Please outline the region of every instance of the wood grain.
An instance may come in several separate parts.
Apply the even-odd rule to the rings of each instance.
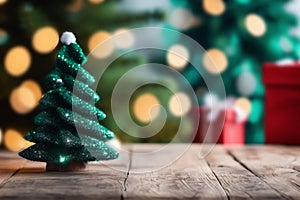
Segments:
[[[216,178],[208,166],[205,160],[199,160],[199,152],[200,146],[194,145],[181,157],[169,166],[154,172],[142,173],[130,173],[126,183],[126,190],[124,193],[124,199],[197,199],[201,198],[206,199],[227,199],[226,195]],[[133,153],[132,160],[131,169],[139,168],[148,169],[154,166],[156,167],[151,158],[147,158],[148,155],[138,156]],[[133,145],[133,152],[146,152],[157,149],[157,145]],[[173,147],[159,157],[162,159],[168,159],[169,153],[176,151],[181,145],[173,145]]]
[[[293,169],[294,163],[299,161],[299,154],[292,150],[291,153],[282,147],[278,146],[264,146],[260,147],[254,146],[253,147],[233,148],[229,149],[229,152],[247,169],[253,173],[259,178],[269,185],[275,190],[281,194],[283,198],[296,199],[300,199],[300,174],[298,170]]]
[[[0,154],[0,188],[2,184],[3,184],[24,165],[25,162],[26,161],[19,158],[16,153],[11,152],[7,152],[1,151]]]
[[[281,195],[277,191],[273,189],[267,184],[259,178],[246,169],[231,156],[227,153],[226,149],[222,146],[216,146],[212,152],[206,157],[207,162],[214,173],[217,176],[220,183],[224,189],[227,195],[231,199],[281,199]]]
[[[86,171],[80,172],[45,172],[45,163],[28,161],[21,170],[7,181],[3,187],[0,187],[0,199],[76,199],[120,199],[121,196],[124,189],[123,186],[125,179],[127,176],[127,172],[117,171],[108,166],[101,163],[91,163]],[[124,159],[124,156],[121,155],[119,160],[113,161],[112,162],[111,166],[122,166],[125,168],[129,166],[129,160]]]
[[[186,152],[184,144],[173,144],[164,150],[165,145],[157,144],[136,144],[132,145],[123,145],[119,159],[106,162],[90,162],[85,172],[45,172],[45,163],[27,161],[19,157],[14,153],[0,151],[0,200],[13,199],[252,199],[300,199],[300,146],[225,146],[217,145],[210,154],[203,159],[200,158],[200,152],[205,152],[211,148],[201,151],[202,145],[193,144]],[[177,151],[185,153],[178,158]]]

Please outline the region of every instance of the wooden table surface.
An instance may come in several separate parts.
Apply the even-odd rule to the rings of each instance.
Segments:
[[[109,161],[111,166],[124,169],[124,171],[119,171],[100,163],[90,163],[84,172],[45,172],[45,163],[27,161],[10,152],[0,151],[0,199],[127,199],[234,199],[238,198],[255,199],[300,199],[300,146],[216,146],[204,160],[199,158],[200,145],[193,144],[182,156],[170,165],[159,170],[145,173],[135,173],[135,172],[155,165],[152,159],[145,156],[144,160],[135,159],[135,153],[129,152],[147,152],[162,146],[157,144],[136,144],[127,146],[129,153],[120,156],[119,160]],[[167,158],[172,152],[161,154],[161,159]],[[177,149],[179,144],[174,144],[172,148]]]

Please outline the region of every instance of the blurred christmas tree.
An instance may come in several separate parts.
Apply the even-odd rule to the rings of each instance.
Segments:
[[[261,66],[264,61],[275,61],[287,58],[300,58],[300,45],[298,40],[290,35],[289,31],[292,26],[297,24],[296,18],[285,10],[285,5],[291,0],[278,0],[271,3],[267,0],[256,1],[248,0],[195,0],[191,1],[171,0],[168,6],[173,7],[172,12],[157,10],[127,11],[123,6],[124,0],[77,0],[29,1],[0,0],[0,57],[2,61],[0,69],[0,104],[1,108],[0,127],[0,136],[3,128],[4,138],[11,138],[5,143],[8,148],[15,150],[24,145],[24,140],[19,144],[15,142],[20,136],[19,132],[24,133],[33,128],[33,117],[38,113],[34,110],[45,88],[42,84],[46,74],[50,72],[54,63],[59,34],[64,31],[73,31],[81,38],[80,44],[87,55],[97,45],[111,36],[122,32],[127,29],[152,25],[156,26],[167,14],[170,24],[163,27],[179,30],[192,37],[208,51],[208,56],[217,64],[217,70],[211,68],[200,54],[189,55],[189,47],[184,44],[176,44],[180,39],[169,35],[161,35],[163,42],[170,45],[170,49],[177,51],[203,65],[209,73],[214,74],[220,72],[225,84],[227,95],[236,97],[236,104],[249,114],[249,119],[247,125],[247,143],[263,143],[263,133],[264,89],[261,78]],[[113,62],[97,89],[105,97],[102,102],[101,107],[107,114],[107,119],[104,124],[125,140],[139,142],[144,141],[167,142],[177,130],[180,119],[176,112],[172,112],[172,94],[165,88],[149,85],[139,89],[133,96],[130,103],[131,115],[138,124],[146,126],[149,122],[148,109],[158,103],[165,107],[168,113],[168,121],[160,132],[153,137],[144,139],[130,137],[125,134],[121,135],[121,131],[111,117],[111,92],[114,85],[124,73],[138,65],[147,62],[165,63],[181,72],[189,81],[198,95],[201,104],[203,94],[207,92],[206,86],[203,80],[187,62],[179,62],[177,58],[168,53],[166,57],[163,51],[148,60],[137,54],[127,55]],[[134,41],[134,36],[128,34],[126,41],[119,41],[115,47],[107,49],[101,56],[107,56],[116,48],[129,48]],[[146,5],[164,1],[150,1],[128,0],[129,7],[146,7]],[[191,128],[190,122],[185,121],[186,127]],[[134,128],[131,132],[137,132]]]
[[[263,131],[264,89],[262,82],[262,63],[268,61],[276,61],[287,58],[292,59],[299,59],[300,55],[300,43],[295,37],[291,36],[290,31],[293,26],[297,25],[297,20],[295,16],[285,10],[285,6],[291,0],[279,0],[270,2],[269,0],[254,1],[250,0],[200,0],[188,1],[172,0],[177,7],[170,16],[170,23],[172,27],[182,31],[194,39],[206,49],[208,54],[216,64],[217,70],[211,68],[202,58],[195,55],[189,55],[193,59],[197,59],[211,73],[221,73],[226,90],[227,96],[232,96],[236,97],[236,104],[249,114],[247,126],[247,131],[246,142],[251,143],[262,143],[264,139]],[[193,86],[195,90],[199,92],[199,97],[201,102],[201,95],[205,89],[205,85],[202,78],[198,74],[191,66],[186,66],[182,72]],[[181,21],[173,20],[175,16],[182,19]]]
[[[43,84],[44,78],[52,69],[55,61],[55,56],[58,50],[57,46],[60,34],[65,31],[74,31],[81,39],[80,44],[87,55],[94,47],[114,34],[117,34],[125,30],[143,25],[150,25],[163,20],[164,14],[161,10],[153,9],[139,12],[127,11],[120,7],[121,0],[111,0],[107,1],[99,0],[68,0],[36,1],[32,0],[24,1],[5,1],[0,1],[0,59],[2,60],[0,70],[0,104],[1,108],[0,129],[3,129],[5,144],[9,149],[17,151],[27,142],[20,139],[22,134],[33,128],[33,118],[37,114],[36,107],[41,96],[45,88]],[[119,59],[112,68],[111,72],[113,77],[117,77],[125,71],[142,62],[142,58],[135,56]],[[124,49],[131,43],[120,43]],[[110,53],[109,49],[106,53]]]

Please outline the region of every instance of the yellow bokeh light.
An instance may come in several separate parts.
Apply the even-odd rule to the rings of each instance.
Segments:
[[[11,92],[10,99],[10,104],[13,110],[18,113],[21,114],[26,114],[33,110],[36,106],[37,104],[37,100],[35,95],[33,91],[30,89],[26,87],[22,87],[22,86],[20,87],[15,89]]]
[[[204,54],[203,61],[204,67],[210,72],[214,74],[221,73],[226,70],[226,69],[228,65],[228,61],[226,56],[224,52],[218,49],[209,49],[205,55]]]
[[[171,113],[175,116],[182,116],[189,112],[189,111],[191,108],[192,104],[190,99],[186,93],[180,92],[179,93],[175,93],[170,99],[169,104],[169,109]]]
[[[29,142],[24,139],[21,133],[16,130],[12,129],[7,129],[5,133],[4,134],[4,142],[5,146],[8,150],[17,152],[22,150],[34,144],[34,143]]]
[[[90,3],[97,4],[104,2],[104,0],[89,0]]]
[[[184,46],[180,45],[174,45],[168,50],[167,57],[167,61],[168,65],[169,65],[174,68],[178,70],[183,70],[189,61],[189,51]]]
[[[42,95],[42,91],[40,86],[36,81],[32,80],[27,80],[23,82],[21,86],[22,87],[24,87],[32,91],[33,94],[36,100],[36,105],[40,99]]]
[[[14,76],[20,76],[24,74],[29,68],[31,63],[31,56],[29,52],[25,47],[21,46],[16,46],[9,50],[5,57],[4,63],[6,71],[11,75]]]
[[[114,44],[112,40],[108,40],[111,36],[112,35],[108,32],[104,31],[100,31],[95,33],[89,38],[88,45],[89,50],[92,54],[94,56],[98,58],[105,58],[109,56],[113,52],[114,48]]]
[[[266,31],[266,24],[262,17],[258,16],[260,15],[253,14],[249,14],[245,19],[245,23],[246,27],[250,34],[251,34],[256,37],[259,37],[264,35]]]
[[[121,28],[123,29],[119,29],[114,32],[114,35],[118,35],[120,36],[114,38],[115,42],[115,45],[120,48],[127,48],[131,47],[134,43],[134,41],[135,39],[133,34],[127,29]],[[119,35],[120,33],[122,35]]]
[[[226,9],[226,6],[223,0],[203,0],[203,9],[209,14],[214,16],[218,16],[224,13]]]
[[[147,123],[154,119],[159,115],[160,109],[159,105],[159,101],[158,100],[154,95],[150,94],[143,94],[136,99],[133,105],[133,109],[135,117],[140,121],[144,123]]]
[[[235,107],[236,106],[245,112],[246,116],[248,116],[250,114],[251,110],[251,104],[250,100],[244,97],[242,97],[237,99],[236,99],[234,103]]]
[[[6,3],[8,1],[6,0],[0,0],[0,5],[2,5]]]
[[[34,34],[32,40],[32,45],[35,50],[40,53],[45,54],[51,52],[55,48],[59,41],[59,35],[57,31],[52,27],[48,26],[38,29]]]

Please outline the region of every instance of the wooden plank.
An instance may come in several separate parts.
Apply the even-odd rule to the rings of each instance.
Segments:
[[[292,167],[294,162],[299,160],[299,154],[296,156],[292,150],[290,154],[287,149],[284,149],[280,146],[265,146],[261,147],[253,146],[254,147],[248,146],[250,147],[234,148],[230,148],[229,151],[240,163],[250,170],[257,176],[263,180],[282,195],[285,198],[300,199],[300,173]]]
[[[298,171],[299,173],[300,171],[300,146],[285,146],[281,145],[283,146],[268,146],[268,148],[272,151],[282,155],[283,156],[288,155],[293,157],[290,157],[290,161],[287,163],[285,164],[288,164],[288,167]]]
[[[147,157],[147,155],[142,156],[138,156],[133,153],[132,156],[131,170],[125,185],[126,189],[123,195],[125,199],[190,199],[197,199],[201,198],[208,199],[227,199],[226,194],[218,182],[218,181],[208,166],[205,160],[199,158],[200,145],[193,145],[185,154],[169,166],[166,167],[157,171],[142,173],[132,173],[137,169],[150,169],[150,167],[157,167],[151,157]],[[133,145],[133,152],[146,152],[155,150],[160,145]],[[167,160],[173,152],[181,148],[179,144],[174,145],[166,152],[160,155],[160,160]]]
[[[217,176],[220,183],[224,189],[230,199],[282,199],[281,195],[262,180],[243,167],[240,163],[236,162],[226,151],[223,146],[216,146],[210,154],[206,158],[207,162],[214,173]]]
[[[169,165],[159,170],[145,173],[135,173],[146,171],[161,164],[160,160],[166,164],[173,160],[174,153],[182,148],[181,144],[176,144],[159,155],[157,161],[154,155],[149,154],[149,152],[158,151],[165,145],[145,144],[132,146],[132,152],[145,153],[140,156],[129,153],[130,146],[123,146],[126,150],[121,153],[120,159],[102,163],[90,163],[86,171],[80,172],[45,172],[45,163],[27,161],[19,157],[16,153],[0,152],[0,181],[0,199],[96,199],[187,199],[197,199],[201,198],[216,199],[254,198],[261,199],[269,198],[273,199],[280,198],[289,198],[300,199],[299,185],[300,147],[278,146],[226,147],[226,151],[218,145],[205,160],[199,159],[200,145],[194,145],[181,157]]]
[[[129,166],[130,161],[128,159],[130,154],[122,153],[119,160],[112,161],[110,166],[104,164],[100,162],[96,163],[89,163],[87,171],[77,172],[45,172],[45,163],[28,161],[23,169],[22,169],[15,175],[8,180],[0,189],[0,200],[7,199],[120,199],[124,188],[124,182],[127,176],[127,171],[118,171],[111,168],[114,167],[118,167],[122,166],[124,169]]]
[[[17,153],[13,152],[4,151],[0,151],[0,188],[2,184],[3,184],[12,176],[24,165],[25,161],[21,159],[21,158],[17,156]]]

